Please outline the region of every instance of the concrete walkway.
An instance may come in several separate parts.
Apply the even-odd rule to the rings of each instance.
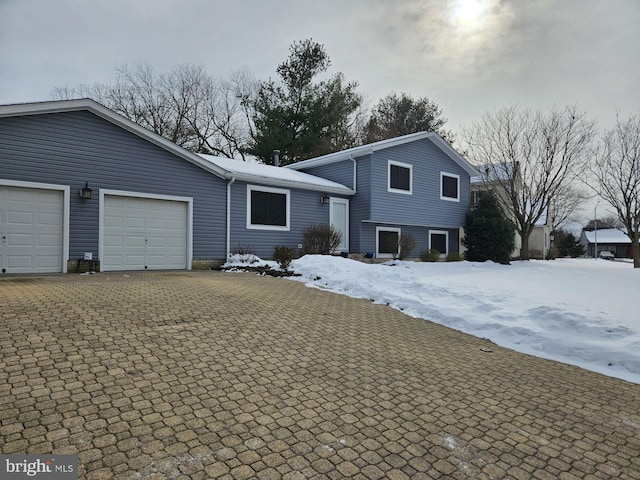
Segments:
[[[411,318],[387,307],[310,288],[289,280],[216,272],[165,272],[0,278],[0,453],[78,453],[81,479],[272,479],[343,478],[566,479],[640,479],[640,386],[577,368],[520,354],[427,321]]]

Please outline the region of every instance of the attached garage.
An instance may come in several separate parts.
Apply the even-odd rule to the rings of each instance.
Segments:
[[[26,182],[4,182],[0,186],[0,272],[12,274],[33,273],[55,273],[65,271],[66,263],[65,227],[66,223],[65,192],[68,198],[68,187],[39,184],[33,184]]]
[[[187,269],[191,262],[191,210],[192,199],[183,197],[149,196],[124,192],[100,191],[101,247],[102,271],[124,270]]]

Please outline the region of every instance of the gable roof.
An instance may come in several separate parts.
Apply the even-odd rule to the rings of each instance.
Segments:
[[[228,176],[226,172],[213,164],[204,161],[197,155],[145,128],[91,99],[85,97],[84,99],[64,100],[4,105],[0,105],[0,118],[81,111],[87,111],[148,141],[219,177],[224,178]]]
[[[615,228],[610,228],[606,229],[597,229],[597,242],[600,243],[631,244],[631,241],[625,233]],[[582,234],[588,243],[595,243],[596,239],[596,230],[583,230]]]
[[[206,155],[195,154],[149,130],[91,99],[64,100],[4,105],[0,105],[0,118],[82,111],[87,111],[150,142],[171,153],[223,179],[237,178],[247,181],[277,186],[282,186],[349,195],[356,193],[343,185],[304,173],[287,170],[277,167]]]
[[[429,139],[449,157],[472,176],[477,176],[481,174],[447,142],[435,132],[418,132],[398,137],[384,140],[348,149],[303,161],[288,165],[285,168],[296,170],[330,164],[349,159],[355,160],[357,158],[378,151],[390,148],[423,139]]]
[[[506,181],[510,179],[514,169],[514,162],[504,162],[502,163],[498,163],[481,165],[476,167],[480,175],[478,176],[472,176],[470,180],[471,184],[477,184],[490,183],[500,181]]]
[[[200,157],[218,167],[223,169],[231,174],[235,178],[239,180],[285,187],[303,188],[309,190],[316,190],[328,193],[336,193],[346,195],[354,195],[354,191],[343,185],[317,176],[280,167],[258,163],[203,154],[199,154]]]

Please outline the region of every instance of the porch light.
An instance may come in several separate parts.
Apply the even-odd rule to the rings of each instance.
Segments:
[[[330,202],[330,198],[331,197],[325,195],[321,196],[321,203],[324,204],[329,204]]]
[[[85,199],[91,199],[92,194],[92,190],[88,187],[88,182],[85,182],[85,187],[80,190],[80,198]]]

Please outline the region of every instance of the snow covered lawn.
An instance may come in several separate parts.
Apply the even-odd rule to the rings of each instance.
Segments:
[[[305,256],[292,262],[292,269],[303,276],[290,278],[313,286],[391,306],[415,317],[427,319],[476,336],[489,339],[499,345],[522,352],[575,365],[640,384],[640,271],[628,263],[588,259],[564,259],[552,261],[515,262],[508,267],[488,262],[423,263],[396,261],[379,264],[368,264],[339,257],[323,256]]]

